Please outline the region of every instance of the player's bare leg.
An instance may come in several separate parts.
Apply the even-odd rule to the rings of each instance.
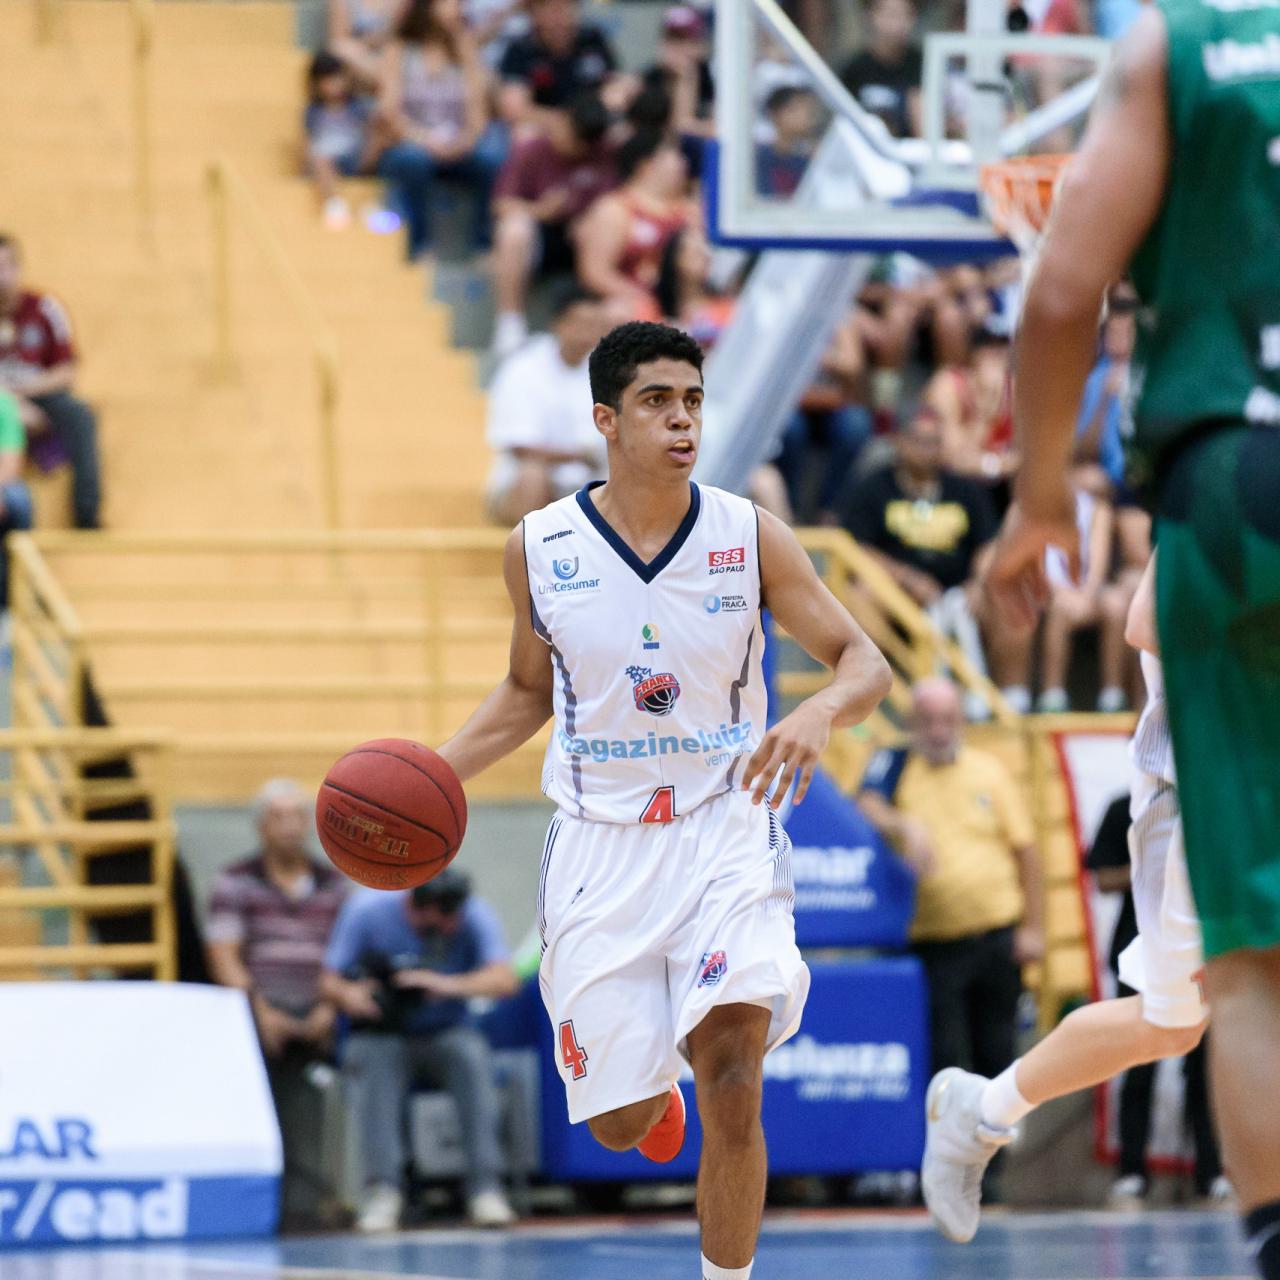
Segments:
[[[993,1081],[955,1068],[939,1074],[929,1088],[928,1135],[922,1177],[925,1199],[938,1228],[951,1239],[967,1243],[979,1224],[982,1174],[993,1156],[1014,1134],[1016,1125],[1032,1110],[1050,1100],[1095,1086],[1134,1066],[1189,1053],[1202,1039],[1208,1021],[1189,1027],[1161,1027],[1145,1020],[1141,996],[1101,1001],[1075,1011],[1022,1058]]]
[[[662,1094],[591,1118],[586,1122],[595,1140],[608,1149],[619,1152],[631,1150],[639,1144],[662,1117],[669,1103],[669,1093],[665,1090]]]
[[[753,1259],[763,1211],[767,1165],[761,1110],[764,1052],[770,1021],[770,1011],[754,1005],[734,1004],[716,1007],[688,1036],[689,1053],[695,1077],[699,1113],[704,1133],[697,1194],[703,1257],[713,1265],[714,1275],[749,1268]]]
[[[1280,1112],[1269,1100],[1274,1097],[1276,1065],[1280,1060],[1280,947],[1264,950],[1238,950],[1210,960],[1205,973],[1216,1029],[1211,1049],[1213,1094],[1225,1161],[1239,1196],[1251,1240],[1260,1250],[1263,1276],[1280,1275],[1280,1159]]]
[[[1208,1021],[1193,1027],[1159,1027],[1143,1019],[1141,996],[1100,1001],[1074,1011],[1016,1064],[1014,1077],[1018,1091],[1029,1107],[1037,1107],[1052,1099],[1103,1083],[1132,1067],[1191,1052],[1202,1039]],[[991,1123],[1017,1123],[998,1115],[983,1115]]]

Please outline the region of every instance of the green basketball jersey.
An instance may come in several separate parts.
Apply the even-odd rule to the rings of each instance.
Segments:
[[[1143,303],[1135,362],[1135,407],[1131,458],[1135,481],[1152,480],[1166,452],[1203,422],[1225,419],[1280,427],[1280,0],[1158,0],[1168,31],[1167,95],[1172,146],[1170,170],[1161,214],[1132,262],[1132,277]]]

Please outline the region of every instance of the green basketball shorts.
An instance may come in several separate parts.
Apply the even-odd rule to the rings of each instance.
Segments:
[[[1189,869],[1208,958],[1238,949],[1280,946],[1280,431],[1228,424],[1185,445],[1175,457],[1160,487],[1157,511],[1157,614]]]

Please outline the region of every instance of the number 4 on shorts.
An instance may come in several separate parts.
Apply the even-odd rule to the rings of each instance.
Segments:
[[[559,1023],[559,1038],[561,1055],[564,1067],[570,1072],[573,1080],[581,1080],[587,1076],[588,1054],[578,1043],[572,1020]]]
[[[674,787],[664,786],[655,791],[639,819],[640,823],[656,824],[672,822],[676,816],[675,810]]]

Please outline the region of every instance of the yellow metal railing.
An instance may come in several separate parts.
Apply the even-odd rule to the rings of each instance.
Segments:
[[[247,230],[283,288],[307,334],[315,366],[318,397],[318,449],[325,528],[336,531],[341,525],[337,451],[337,413],[340,394],[339,352],[336,337],[242,176],[230,162],[221,158],[208,166],[206,185],[211,210],[214,244],[214,281],[213,296],[217,362],[226,371],[234,362],[234,336],[232,290],[231,233],[233,214]]]
[[[0,796],[7,804],[9,819],[0,823],[0,963],[0,980],[37,976],[89,976],[91,971],[143,972],[159,980],[176,979],[176,937],[171,899],[176,835],[168,786],[167,743],[163,737],[104,729],[66,728],[0,730],[0,756],[9,763],[8,777],[0,783]],[[126,851],[146,853],[146,877],[138,883],[100,885],[92,883],[94,859]],[[145,912],[149,917],[151,941],[107,944],[93,939],[93,922],[104,917]],[[84,776],[87,765],[127,756],[139,776],[106,780]],[[93,821],[94,809],[141,801],[151,813],[146,819]],[[65,941],[49,943],[46,932],[49,911],[65,913]]]

